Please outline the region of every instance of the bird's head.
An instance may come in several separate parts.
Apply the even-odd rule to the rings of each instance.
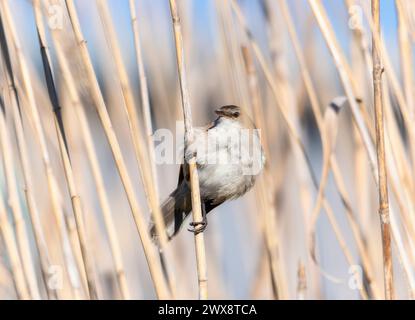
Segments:
[[[215,112],[218,116],[233,119],[238,119],[241,114],[241,108],[235,105],[225,105],[215,110]]]

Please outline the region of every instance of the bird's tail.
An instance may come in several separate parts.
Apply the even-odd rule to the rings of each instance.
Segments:
[[[190,189],[184,180],[177,188],[174,192],[172,192],[169,196],[163,203],[161,209],[166,228],[166,232],[169,239],[176,235],[185,219],[191,211],[191,194]],[[157,244],[159,243],[159,236],[154,222],[152,218],[149,225],[150,234],[154,242]]]

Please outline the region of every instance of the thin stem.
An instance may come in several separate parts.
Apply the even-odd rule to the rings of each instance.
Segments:
[[[19,299],[30,299],[30,294],[27,287],[24,273],[19,253],[14,235],[12,226],[9,220],[7,212],[5,206],[4,200],[2,195],[0,195],[0,231],[4,241],[6,251],[10,260],[11,271],[16,292]],[[1,113],[0,117],[4,117]]]
[[[40,0],[35,0],[34,5],[35,16],[41,53],[45,76],[48,88],[48,92],[55,116],[54,123],[59,145],[59,151],[62,159],[66,180],[70,194],[75,219],[77,235],[78,240],[82,257],[81,265],[81,269],[85,273],[87,290],[91,299],[98,299],[96,282],[96,277],[94,270],[91,252],[88,246],[88,241],[85,230],[84,222],[84,214],[82,208],[81,200],[76,188],[74,175],[68,152],[68,149],[62,116],[60,111],[61,109],[52,71],[50,58],[46,43],[45,31],[41,13]]]
[[[80,25],[73,0],[65,0],[73,31],[80,50],[82,60],[86,70],[87,75],[91,88],[92,97],[99,116],[101,121],[117,167],[120,177],[124,187],[135,223],[145,254],[152,279],[155,286],[156,292],[159,298],[165,298],[169,297],[168,289],[159,260],[152,244],[144,219],[140,205],[135,196],[132,182],[127,170],[124,158],[110,119],[93,67],[91,59],[81,30]]]
[[[385,298],[388,300],[394,299],[393,272],[392,259],[391,236],[389,210],[389,206],[385,152],[383,113],[382,88],[382,78],[383,68],[381,60],[379,44],[373,39],[372,44],[373,74],[374,102],[376,131],[376,145],[378,168],[379,190],[379,211],[382,235],[382,241],[384,268],[385,294]],[[372,16],[374,23],[374,32],[380,35],[380,4],[379,0],[372,0]]]
[[[194,138],[190,101],[186,78],[183,43],[180,20],[176,2],[175,0],[169,0],[171,14],[173,25],[175,41],[177,65],[179,74],[180,88],[185,128],[185,149],[190,144],[191,144]],[[207,283],[207,270],[204,237],[204,232],[195,233],[195,245],[198,275],[199,293],[199,298],[204,300],[208,298]],[[188,159],[188,169],[190,178],[193,222],[198,222],[202,221],[201,203],[199,185],[199,180],[195,155],[190,159]]]
[[[8,3],[2,0],[2,12],[4,15],[4,20],[10,31],[12,41],[15,50],[18,63],[23,80],[24,88],[27,96],[28,102],[29,113],[33,122],[37,139],[40,146],[44,169],[46,173],[48,184],[48,189],[52,204],[55,217],[59,230],[60,240],[62,244],[64,255],[69,273],[71,284],[74,289],[77,296],[79,296],[79,276],[74,257],[74,251],[69,240],[68,230],[64,220],[64,214],[61,205],[60,191],[50,162],[50,158],[45,135],[41,121],[39,112],[35,97],[28,67],[26,60],[22,52],[8,4]]]

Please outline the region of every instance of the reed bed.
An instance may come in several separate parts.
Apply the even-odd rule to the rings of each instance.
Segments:
[[[105,0],[0,0],[0,268],[7,271],[0,281],[0,299],[221,299],[225,298],[280,299],[411,299],[415,297],[415,113],[413,48],[415,39],[415,4],[409,0],[379,1],[348,0],[335,2],[318,0],[225,0],[197,1],[185,0],[127,1]],[[208,215],[208,228],[200,233],[187,232],[185,226],[171,242],[167,236],[161,208],[163,201],[176,187],[182,151],[193,139],[193,128],[213,121],[215,108],[231,104],[239,105],[260,129],[266,164],[253,189],[240,199],[224,203]],[[194,157],[184,167],[192,188],[192,222],[202,221],[198,171]],[[152,241],[148,226],[152,220],[159,235],[157,242]]]

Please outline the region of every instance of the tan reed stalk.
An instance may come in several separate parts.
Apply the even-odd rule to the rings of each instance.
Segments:
[[[348,72],[340,72],[340,70],[347,71],[348,69],[347,63],[334,36],[332,29],[322,6],[317,2],[309,0],[311,5],[324,36],[328,44],[340,73],[342,81],[345,87],[349,89],[355,87],[352,75]],[[413,278],[411,268],[409,262],[408,253],[403,244],[399,229],[392,208],[390,208],[391,216],[391,226],[393,234],[393,239],[397,245],[398,251],[401,256],[400,259],[403,263],[408,280]],[[402,195],[406,193],[398,190],[396,168],[394,163],[390,162],[391,158],[388,154],[388,169],[391,179],[390,183],[400,209],[402,215],[406,214],[406,209],[403,205]],[[394,79],[394,75],[387,56],[379,36],[376,32],[372,32],[373,39],[378,42],[385,62],[385,67],[392,84],[395,88],[395,93],[399,93],[399,86]],[[377,167],[376,162],[371,155],[369,158],[371,166],[377,170],[373,171],[376,184],[378,184]],[[404,118],[408,118],[405,105],[405,101],[397,96]],[[372,154],[374,153],[374,147],[364,139],[365,149]],[[355,119],[361,117],[359,110],[352,107],[353,115]],[[369,24],[373,30],[373,23],[371,18],[367,15]],[[410,283],[412,292],[414,289],[412,280]],[[353,91],[345,90],[353,96]]]
[[[30,299],[30,294],[28,290],[22,264],[19,253],[14,236],[13,228],[9,220],[3,197],[3,195],[0,195],[0,231],[3,238],[6,251],[8,256],[10,260],[10,264],[13,281],[18,299]],[[1,110],[0,121],[4,122],[4,117]]]
[[[379,34],[373,31],[375,30],[374,22],[369,12],[364,11],[366,15],[371,31],[372,31],[373,41],[379,44],[379,49],[382,56],[385,71],[399,105],[399,107],[403,117],[409,140],[409,149],[411,153],[412,163],[413,167],[412,172],[412,176],[414,176],[415,164],[415,131],[413,124],[415,117],[413,108],[407,102],[412,103],[412,101],[407,99],[406,92],[403,91],[397,76],[395,72],[390,58],[387,50]],[[412,80],[405,79],[409,77],[404,73],[403,73],[405,77],[404,81],[409,82]],[[405,46],[404,48],[404,53],[401,53],[405,56],[407,55]],[[411,201],[415,201],[415,197],[413,197]],[[404,59],[400,61],[404,64]],[[404,83],[405,87],[409,85]],[[409,69],[412,66],[408,65]]]
[[[400,157],[401,161],[393,161],[392,154],[386,153],[387,160],[390,164],[387,169],[391,177],[391,187],[399,206],[402,218],[404,221],[405,230],[410,233],[409,238],[413,247],[414,245],[413,241],[415,234],[415,225],[414,216],[415,212],[414,203],[414,188],[412,180],[407,178],[413,176],[412,172],[405,153],[402,139],[396,139],[393,144],[394,153],[400,153]],[[415,132],[412,124],[413,120],[411,120],[412,115],[407,104],[396,75],[394,71],[387,51],[379,36],[376,32],[371,32],[375,41],[379,43],[385,66],[385,70],[399,104],[402,115],[408,131],[410,146],[410,151],[415,150]],[[365,11],[371,30],[373,31],[374,27],[372,19],[369,13]],[[370,50],[361,43],[363,52]],[[387,119],[396,123],[395,117],[390,117]],[[372,64],[370,60],[369,65],[369,74],[371,74],[370,67]],[[406,201],[407,205],[405,207],[403,197],[406,197]],[[402,258],[401,261],[406,261],[407,259]],[[385,107],[390,108],[389,103]],[[387,126],[393,130],[393,126]],[[412,251],[408,252],[413,256]],[[392,229],[396,228],[393,224]],[[409,279],[413,277],[408,275]],[[365,56],[369,55],[368,51]],[[413,286],[411,290],[415,290]],[[398,188],[400,184],[401,188]],[[394,238],[400,238],[396,236]]]
[[[321,209],[324,192],[328,179],[331,166],[330,165],[330,161],[332,154],[333,156],[335,146],[337,141],[338,124],[338,114],[336,113],[341,110],[334,110],[332,105],[337,103],[333,99],[328,107],[326,107],[323,119],[323,125],[321,133],[322,149],[322,170],[319,187],[317,193],[316,201],[312,210],[310,219],[311,227],[314,230]],[[334,106],[340,109],[342,107],[339,105]]]
[[[395,117],[391,104],[387,82],[383,80],[383,100],[385,111],[385,121],[387,130],[385,132],[385,147],[386,145],[385,153],[391,157],[392,157],[394,162],[397,163],[404,161],[403,158],[405,156],[404,151],[397,148],[395,152],[393,147],[396,147],[396,142],[401,140],[400,134],[397,127],[395,119],[390,119]],[[405,220],[401,223],[403,228],[407,233],[405,245],[411,249],[407,251],[415,252],[415,250],[413,241],[411,241],[411,236],[408,227],[413,228],[413,224]],[[413,273],[403,273],[408,284],[408,291],[411,299],[415,299],[415,292],[413,288],[415,288],[415,279]],[[411,261],[404,260],[405,258],[398,255],[399,261],[402,266],[405,270],[411,268],[411,265],[415,264],[415,258],[412,253],[410,256]],[[405,176],[400,180],[405,182]],[[402,206],[399,202],[397,206]]]
[[[281,264],[279,243],[276,222],[277,215],[275,205],[271,197],[274,193],[275,188],[273,180],[269,179],[272,174],[268,165],[266,165],[263,176],[259,183],[257,190],[257,196],[261,200],[263,215],[263,226],[265,233],[265,238],[266,250],[270,265],[271,276],[274,299],[284,298],[288,298],[287,291],[287,285],[281,273]],[[242,51],[248,80],[249,93],[251,100],[253,119],[256,126],[262,131],[261,138],[266,158],[270,163],[270,149],[267,135],[265,133],[265,121],[261,106],[261,100],[258,81],[252,57],[247,47],[242,47]]]
[[[374,24],[370,15],[366,13],[370,28],[371,28],[374,40],[379,44],[387,76],[399,105],[407,131],[409,139],[409,144],[411,153],[412,163],[415,164],[414,160],[415,158],[415,131],[413,127],[414,114],[407,102],[391,63],[387,50],[377,33],[373,32],[374,28]],[[399,165],[407,168],[404,175],[401,175],[401,181],[403,188],[403,192],[396,192],[397,188],[395,184],[395,177],[391,174],[391,187],[398,201],[402,203],[403,201],[402,196],[405,196],[407,200],[407,210],[404,211],[400,210],[403,212],[409,211],[409,213],[402,215],[404,220],[410,220],[412,223],[405,223],[406,230],[411,233],[410,241],[414,243],[415,237],[415,223],[414,219],[415,215],[414,200],[415,200],[413,183],[408,183],[408,178],[414,176],[414,171],[409,170],[409,166],[406,166],[406,161],[402,163],[392,163],[393,168],[398,167],[396,170],[399,171]],[[401,138],[393,144],[393,148],[403,148]],[[391,155],[387,154],[387,161],[390,161]],[[399,151],[394,150],[393,154]],[[387,169],[391,172],[391,167]],[[394,116],[391,120],[395,121]]]
[[[364,124],[364,120],[358,107],[356,101],[356,96],[354,90],[353,80],[346,61],[340,49],[324,9],[319,1],[309,0],[310,5],[320,27],[321,32],[325,38],[335,62],[337,68],[352,111],[353,116],[362,139],[366,151],[368,155],[372,173],[376,184],[378,185],[376,154],[367,129]],[[394,213],[391,206],[390,210],[391,214],[391,224],[394,240],[398,249],[398,252],[401,256],[401,260],[405,262],[409,261],[408,254],[404,247],[400,233]],[[396,172],[394,164],[392,163],[388,166],[391,176],[391,185],[397,199],[400,203],[401,192],[398,192],[396,185]],[[405,263],[404,262],[405,270],[409,278],[412,272],[409,264]],[[373,34],[376,41],[376,33]],[[403,215],[404,211],[400,210]]]
[[[151,211],[156,227],[157,233],[159,236],[159,241],[161,254],[165,256],[165,262],[172,261],[169,249],[165,250],[168,240],[165,225],[160,206],[155,177],[154,148],[151,135],[147,130],[143,131],[138,120],[137,109],[135,105],[130,84],[117,39],[106,0],[97,0],[98,8],[103,25],[107,38],[108,44],[114,60],[123,97],[130,131],[140,175],[148,201],[148,205]],[[173,275],[168,264],[165,264],[166,274],[173,297],[175,290],[171,282]],[[146,134],[148,138],[144,140],[148,143],[143,142],[142,134]]]
[[[84,216],[81,199],[78,193],[65,139],[62,119],[58,119],[58,114],[56,110],[60,109],[60,106],[53,77],[50,56],[46,41],[45,29],[42,18],[40,0],[35,0],[34,3],[35,20],[38,32],[39,41],[41,49],[41,53],[44,65],[45,74],[48,84],[51,103],[54,109],[54,123],[56,132],[58,139],[59,151],[62,159],[66,180],[71,198],[72,205],[76,226],[76,233],[79,240],[79,245],[81,253],[81,266],[80,270],[84,270],[81,274],[85,276],[87,290],[90,299],[97,299],[98,295],[95,272],[91,252],[89,246],[84,224]]]
[[[4,170],[7,182],[8,196],[8,202],[13,214],[14,223],[16,232],[16,236],[19,252],[21,256],[23,269],[30,293],[30,299],[39,299],[41,298],[36,278],[32,254],[31,254],[29,241],[25,222],[23,215],[14,173],[15,173],[14,162],[10,140],[3,113],[0,111],[1,114],[0,119],[0,133],[1,147],[3,158]]]
[[[354,192],[356,203],[355,217],[359,224],[359,228],[363,238],[366,240],[363,244],[362,248],[366,253],[370,253],[372,248],[376,245],[371,239],[377,235],[377,228],[370,223],[372,214],[370,209],[371,201],[372,189],[369,184],[371,180],[371,176],[368,172],[368,164],[365,150],[358,131],[352,121],[351,128],[353,139],[353,178],[356,182],[354,185]],[[356,80],[356,83],[359,88],[367,89],[364,91],[371,91],[372,84],[371,77],[371,57],[367,49],[367,43],[360,20],[352,27],[351,50],[351,68]],[[370,278],[365,274],[363,280],[371,289],[371,298],[380,299],[383,295],[383,289],[379,290],[376,282],[372,283],[373,279]],[[355,4],[355,0],[346,0],[346,6],[350,12],[351,8],[359,8],[357,7],[351,7]],[[373,269],[373,256],[368,256],[368,261]],[[368,99],[368,94],[362,92],[362,100]],[[373,289],[372,285],[376,285],[376,293]]]
[[[412,55],[410,34],[407,16],[405,9],[407,9],[402,0],[395,0],[396,7],[398,15],[398,28],[399,36],[401,71],[403,82],[404,91],[406,104],[407,104],[411,118],[414,119],[415,108],[413,88],[414,88],[413,64]]]
[[[55,298],[57,293],[48,286],[47,281],[47,277],[50,265],[51,265],[47,246],[43,234],[43,230],[39,214],[39,211],[32,192],[33,188],[33,184],[32,175],[27,153],[27,147],[22,127],[19,126],[20,122],[15,120],[19,109],[20,109],[17,102],[17,93],[13,78],[10,69],[11,63],[7,48],[3,48],[3,53],[2,58],[4,57],[6,61],[3,64],[3,59],[0,59],[3,71],[5,75],[5,83],[9,89],[8,92],[8,100],[10,103],[11,116],[14,120],[15,135],[17,137],[19,157],[20,162],[23,173],[23,186],[29,215],[31,220],[31,224],[34,236],[36,250],[39,257],[42,277],[47,294],[49,299]],[[6,45],[5,36],[2,31],[3,44]]]
[[[30,247],[28,232],[26,224],[23,217],[23,213],[19,196],[19,191],[17,186],[15,173],[16,171],[14,157],[13,158],[11,143],[3,113],[0,111],[1,115],[0,120],[0,135],[4,166],[4,172],[6,177],[8,193],[8,203],[13,214],[14,223],[16,231],[16,237],[19,250],[22,260],[23,268],[30,293],[30,297],[37,300],[41,298],[41,297],[37,281],[33,258]]]
[[[169,0],[171,14],[173,25],[175,41],[177,64],[179,75],[182,103],[183,114],[185,126],[185,149],[194,140],[193,134],[192,119],[189,93],[187,87],[185,67],[183,43],[180,20],[176,2],[175,0]],[[208,298],[207,283],[207,275],[206,258],[204,238],[203,232],[195,233],[195,245],[198,276],[199,292],[199,298],[204,300]],[[202,221],[201,203],[199,185],[199,179],[196,164],[196,159],[194,156],[190,159],[186,159],[188,163],[188,169],[190,180],[192,197],[192,212],[193,222],[198,222]]]
[[[11,76],[8,71],[6,74],[9,88],[9,96],[14,124],[18,145],[19,155],[23,173],[25,186],[24,185],[27,205],[33,228],[36,244],[39,252],[39,256],[41,263],[42,273],[49,299],[58,298],[61,296],[58,290],[51,289],[47,282],[47,277],[52,264],[49,256],[48,249],[44,235],[39,213],[39,210],[33,194],[34,187],[32,171],[29,160],[28,154],[28,150],[20,113],[21,108],[19,104],[16,88],[12,74]]]
[[[414,203],[414,188],[412,180],[409,177],[413,176],[405,152],[403,151],[404,147],[402,139],[396,139],[392,145],[394,151],[393,154],[398,153],[400,160],[398,161],[389,153],[386,154],[389,165],[387,169],[391,177],[391,184],[392,190],[396,198],[402,217],[405,230],[410,234],[408,235],[411,246],[414,246],[413,240],[415,235],[415,225],[414,216],[415,212]],[[379,43],[382,55],[386,73],[393,89],[406,125],[409,137],[410,147],[411,151],[415,150],[415,138],[413,126],[412,114],[408,106],[396,75],[394,71],[387,51],[378,34],[374,31],[374,25],[370,13],[364,10],[372,32],[373,40]],[[402,257],[401,259],[407,271],[407,277],[410,281],[411,291],[414,292],[415,288],[413,285],[413,275],[409,273],[410,268],[407,263],[408,257]],[[388,117],[388,122],[393,121],[394,125],[387,124],[390,130],[396,130],[396,121],[395,117]],[[397,229],[393,222],[394,220],[392,216],[392,230]],[[413,250],[409,250],[412,259],[414,261]],[[362,50],[369,51],[367,47],[362,45]],[[407,203],[405,207],[403,197],[406,197]],[[395,239],[399,240],[400,236],[395,234]],[[392,107],[387,102],[386,109]],[[370,54],[368,51],[365,56]],[[401,186],[400,190],[397,185]],[[372,65],[371,60],[369,65]]]
[[[152,186],[149,187],[154,194],[153,198],[152,211],[158,234],[164,234],[163,228],[165,227],[160,210],[159,198],[158,177],[156,165],[154,142],[153,141],[153,129],[151,117],[151,111],[149,94],[146,74],[145,71],[141,44],[141,40],[136,11],[135,0],[129,0],[129,6],[134,38],[135,50],[139,77],[140,95],[144,120],[144,126],[147,144],[147,148],[149,155],[149,162],[151,167],[152,179]],[[175,272],[170,271],[170,267],[166,269],[171,292],[173,299],[176,295]],[[166,261],[173,261],[171,257],[171,252],[163,250],[166,245],[167,238],[162,235],[161,242],[161,254],[166,255]]]
[[[88,123],[87,118],[78,93],[76,89],[75,80],[71,74],[68,62],[63,53],[60,43],[55,38],[55,50],[64,81],[70,97],[72,105],[80,125],[89,163],[92,170],[92,173],[97,192],[99,202],[101,207],[110,246],[111,254],[115,269],[115,276],[118,283],[121,295],[123,299],[129,299],[130,295],[125,274],[122,258],[121,248],[119,243],[115,226],[112,216],[110,207],[110,203],[105,189],[104,182],[97,155],[94,149],[93,137]]]
[[[319,24],[333,55],[339,58],[334,60],[348,70],[347,62],[342,54],[339,46],[336,41],[324,10],[318,3],[313,3],[312,8],[315,4],[316,16]],[[379,46],[383,56],[386,70],[398,100],[404,119],[409,119],[405,101],[400,91],[399,86],[390,63],[387,53],[377,33],[373,32],[373,40],[381,44]],[[401,214],[404,219],[408,216],[407,209],[403,204],[402,196],[408,192],[404,190],[398,189],[398,176],[395,164],[392,160],[391,155],[387,154],[387,160],[389,164],[387,168],[391,178],[391,187],[398,203]],[[396,219],[391,208],[391,224],[393,235],[393,239],[397,245],[398,251],[401,256],[400,259],[403,263],[407,275],[407,279],[413,279],[407,251],[403,245],[401,236],[398,228]],[[347,72],[342,80],[348,82],[356,88],[351,72]],[[373,24],[372,19],[365,10],[369,24],[373,30]],[[354,118],[360,117],[359,111],[352,108]],[[370,158],[371,167],[377,169],[377,163]],[[366,150],[370,149],[374,150],[373,145],[367,145],[365,141],[365,146]],[[378,177],[376,171],[373,172],[376,184],[378,182]],[[410,280],[411,290],[414,291],[413,282]],[[411,126],[408,131],[411,137]],[[402,183],[404,187],[408,184]]]
[[[382,78],[383,68],[380,53],[379,44],[373,39],[372,44],[373,74],[374,100],[376,132],[376,139],[378,168],[379,190],[379,211],[382,234],[382,242],[384,267],[385,297],[388,301],[394,299],[393,266],[392,258],[391,237],[389,210],[389,203],[387,181],[387,173],[385,155],[384,128],[382,90]],[[372,0],[372,16],[374,23],[374,32],[380,34],[380,0]]]
[[[287,69],[284,65],[288,62],[285,52],[287,51],[286,46],[280,34],[284,26],[284,22],[276,13],[280,11],[274,6],[278,1],[262,0],[262,10],[264,18],[266,22],[267,37],[269,45],[269,55],[271,59],[271,63],[270,68],[273,73],[275,81],[281,84],[279,89],[284,105],[301,105],[301,101],[296,101],[293,85],[288,79]],[[310,226],[310,218],[309,209],[312,205],[312,187],[307,170],[301,163],[302,158],[295,155],[295,161],[299,163],[298,167],[301,169],[296,172],[299,185],[299,198],[301,206],[302,216],[304,222],[304,226]],[[315,291],[317,295],[321,281],[317,266],[310,260],[310,256],[306,253],[307,268],[307,272],[310,276],[310,289]],[[295,120],[298,124],[303,110],[291,107],[289,113]],[[306,247],[309,247],[308,241],[308,237],[305,237]],[[299,152],[294,149],[294,152]],[[276,160],[277,163],[281,161]]]
[[[34,126],[37,139],[41,149],[42,159],[48,182],[48,191],[52,202],[53,210],[59,229],[59,233],[63,247],[64,254],[67,266],[70,271],[69,273],[72,286],[75,291],[75,295],[79,298],[79,281],[77,269],[69,239],[68,232],[65,224],[63,210],[61,206],[60,190],[58,189],[58,185],[50,163],[50,159],[45,136],[41,122],[39,113],[37,106],[26,60],[21,50],[20,45],[7,2],[2,1],[2,11],[5,23],[10,31],[11,39],[17,58],[23,80],[23,84],[27,95],[29,111]]]
[[[350,70],[350,69],[337,41],[329,21],[323,7],[320,3],[313,0],[309,0],[312,9],[325,39],[333,56],[343,84],[345,88],[352,89],[354,90],[344,90],[350,93],[354,99],[357,86]],[[409,119],[405,101],[397,80],[392,68],[386,51],[379,37],[376,33],[372,33],[375,40],[380,43],[385,64],[385,69],[390,77],[391,83],[394,89],[399,103],[402,107],[402,114],[405,119]],[[366,151],[368,153],[373,175],[377,184],[377,164],[374,160],[375,153],[373,144],[369,143],[370,139],[363,139]],[[361,120],[356,124],[365,122],[370,133],[372,132],[367,121],[368,118],[364,107],[359,113],[359,108],[355,108],[355,103],[351,103],[353,117]],[[395,177],[396,176],[395,167],[391,165],[388,169],[392,171],[391,178],[391,185],[394,186],[396,184]],[[357,125],[362,136],[367,136],[361,132],[365,131],[364,126]],[[373,23],[371,17],[367,16],[369,24],[373,30]],[[402,202],[400,193],[395,193],[396,199]],[[362,50],[366,50],[368,47],[361,44]]]
[[[315,188],[318,188],[318,186],[310,166],[309,160],[306,155],[304,145],[302,142],[296,127],[293,123],[284,103],[282,103],[279,92],[280,91],[276,84],[270,71],[266,64],[265,59],[259,47],[252,37],[250,32],[246,25],[245,19],[236,2],[232,0],[232,3],[234,10],[250,41],[249,42],[270,87],[274,98],[277,103],[277,105],[283,116],[284,121],[287,125],[293,144],[298,146],[302,152],[298,154],[303,156],[306,164],[308,164],[307,169],[313,181]],[[343,236],[332,209],[329,203],[324,196],[323,203],[323,207],[326,212],[340,246],[349,264],[354,265],[356,264]],[[319,268],[319,271],[327,278],[334,278],[322,269],[317,260],[314,250],[314,244],[310,248],[312,257]],[[359,292],[364,300],[368,298],[365,288],[359,288]]]
[[[135,0],[129,0],[129,5],[131,20],[133,31],[136,57],[139,77],[140,89],[140,94],[144,119],[144,123],[146,134],[148,150],[149,150],[152,173],[156,195],[159,196],[158,185],[158,178],[155,159],[154,144],[152,136],[153,134],[153,129],[151,117],[151,109],[150,102],[147,79],[145,70],[144,66],[143,55],[141,45],[141,40],[140,31],[137,18]]]
[[[328,20],[324,13],[320,1],[314,0],[308,0],[322,32],[330,49],[343,84],[349,103],[354,115],[359,113],[360,115],[358,103],[355,96],[352,82],[349,81],[347,64],[345,62],[344,58],[340,53],[338,44],[334,41],[335,37],[332,30],[328,24]],[[376,176],[377,169],[376,168],[376,156],[370,136],[362,116],[355,116],[355,121],[363,140],[370,162],[373,175]]]
[[[330,159],[330,163],[336,185],[343,202],[346,203],[346,209],[347,217],[353,233],[366,276],[368,283],[375,298],[380,298],[380,293],[376,284],[374,281],[374,274],[373,267],[364,243],[364,236],[362,235],[354,213],[352,212],[352,208],[350,200],[338,162],[335,154],[331,154]],[[312,81],[311,76],[306,63],[297,33],[294,26],[293,21],[285,0],[279,0],[280,9],[286,23],[286,24],[300,68],[303,81],[310,100],[311,107],[315,118],[318,129],[322,138],[325,132],[323,129],[323,117],[319,105],[317,94]]]
[[[166,298],[170,297],[161,266],[156,253],[153,247],[140,206],[135,196],[131,179],[128,173],[127,168],[117,138],[113,129],[99,85],[95,74],[86,44],[80,26],[73,0],[67,0],[65,1],[76,40],[78,43],[81,56],[91,88],[92,97],[100,118],[116,164],[119,173],[122,181],[133,216],[143,247],[152,279],[155,287],[158,298]]]

